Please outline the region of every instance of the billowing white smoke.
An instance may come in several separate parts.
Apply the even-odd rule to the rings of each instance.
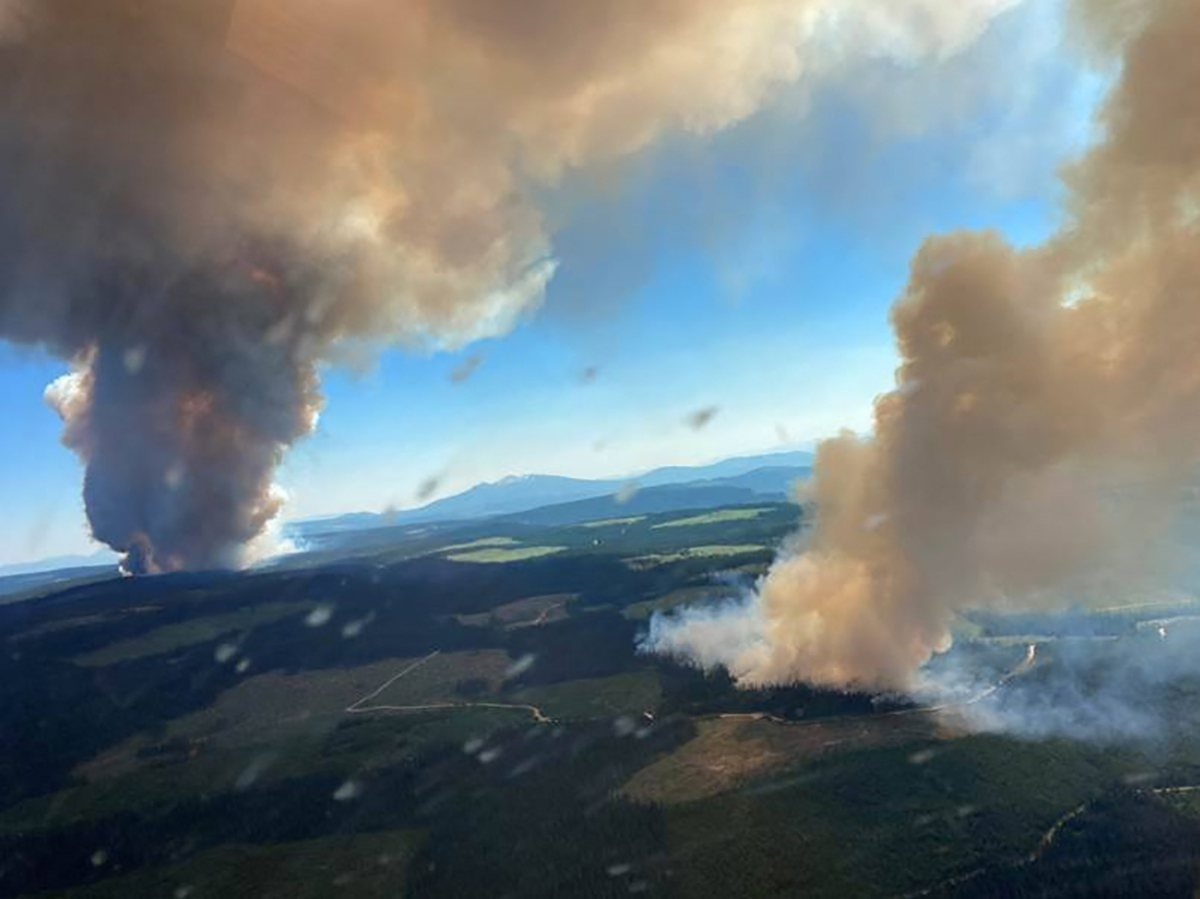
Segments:
[[[1097,45],[1123,53],[1121,74],[1101,112],[1102,141],[1064,174],[1069,193],[1066,225],[1043,246],[1019,251],[995,233],[958,233],[928,239],[912,263],[910,280],[892,315],[902,359],[895,389],[877,399],[872,437],[841,436],[820,445],[810,496],[816,522],[803,548],[783,553],[746,602],[712,612],[689,611],[654,621],[645,646],[707,664],[725,664],[743,684],[803,681],[836,687],[909,688],[919,667],[951,644],[954,619],[966,609],[1035,608],[1099,595],[1112,596],[1158,571],[1163,561],[1156,553],[1178,498],[1200,459],[1200,190],[1200,4],[1190,0],[1152,0],[1134,5],[1085,0],[1076,11]]]

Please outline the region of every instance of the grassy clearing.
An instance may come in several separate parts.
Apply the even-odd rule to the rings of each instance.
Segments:
[[[145,815],[175,807],[186,801],[215,792],[236,790],[252,778],[257,787],[291,777],[330,771],[349,776],[363,767],[359,759],[333,759],[323,756],[324,735],[306,739],[287,739],[274,743],[224,749],[203,743],[194,743],[185,756],[172,758],[157,757],[130,761],[140,767],[125,769],[124,773],[75,784],[52,794],[27,799],[0,812],[0,834],[12,834],[35,829],[59,827],[122,813]]]
[[[404,896],[409,866],[420,848],[422,837],[417,831],[387,831],[378,833],[332,836],[290,843],[248,846],[223,846],[199,853],[184,863],[145,870],[51,895],[65,899],[111,899],[132,896],[188,896],[197,897],[252,896],[262,899],[315,899],[333,894],[366,898]]]
[[[52,620],[13,635],[12,639],[16,641],[33,638],[47,634],[113,622],[134,615],[162,612],[164,606],[156,605],[147,606],[131,607],[114,611]]]
[[[228,741],[197,741],[186,754],[135,759],[138,767],[123,774],[80,782],[55,793],[29,798],[0,812],[0,834],[13,834],[125,813],[144,815],[165,811],[197,797],[242,788],[252,776],[255,788],[262,788],[293,778],[326,773],[347,777],[399,763],[434,744],[460,746],[472,739],[484,739],[514,725],[514,712],[505,709],[461,708],[408,717],[360,715],[326,719],[326,726],[320,731],[305,732],[286,728],[258,733],[257,741],[231,746]]]
[[[316,604],[312,602],[268,603],[250,606],[225,614],[191,619],[157,628],[137,637],[116,642],[72,659],[75,663],[88,667],[98,667],[169,652],[186,646],[208,641],[230,632],[246,632],[258,625],[270,623],[311,610]]]
[[[139,758],[139,752],[155,744],[186,739],[201,752],[274,743],[283,740],[319,739],[334,729],[345,715],[344,708],[375,688],[413,659],[392,659],[350,669],[326,669],[296,674],[273,672],[248,677],[235,687],[221,694],[211,706],[170,721],[159,734],[140,734],[123,741],[77,769],[76,774],[90,781],[122,775],[152,763],[152,759]]]
[[[530,546],[513,548],[486,548],[451,554],[446,557],[452,561],[467,563],[473,563],[496,564],[520,561],[547,556],[564,551],[565,547],[555,546]]]
[[[698,526],[753,519],[773,510],[769,508],[731,508],[669,521],[653,525],[652,530],[670,528]]]
[[[157,758],[145,755],[151,746],[184,741],[198,754],[250,746],[265,747],[291,741],[298,744],[325,739],[348,716],[344,709],[386,682],[399,671],[417,661],[421,657],[389,660],[348,669],[328,669],[292,674],[274,672],[253,676],[220,695],[213,705],[169,722],[160,733],[133,736],[79,767],[75,773],[90,781],[120,776],[156,763]],[[496,690],[512,660],[500,649],[440,654],[412,670],[368,703],[401,705],[464,700],[454,689],[465,681],[482,681],[485,691]]]
[[[48,577],[24,589],[14,589],[10,592],[0,594],[0,606],[13,604],[39,598],[71,588],[120,579],[113,565],[113,569],[103,569],[96,573],[76,576]],[[11,581],[20,576],[10,576],[5,578],[0,578],[0,582]]]
[[[627,526],[635,524],[645,520],[647,516],[641,515],[622,518],[613,518],[587,522],[577,525],[577,527],[588,529],[592,529],[621,526]]]
[[[980,736],[913,746],[893,746],[831,756],[794,771],[790,777],[700,801],[668,807],[668,844],[676,848],[668,862],[677,876],[672,883],[681,896],[841,896],[906,894],[981,866],[1026,856],[1059,817],[1104,791],[1120,774],[1129,761],[1110,751],[1063,741],[1032,743]]]
[[[579,594],[551,594],[549,595],[529,597],[496,607],[488,612],[472,614],[462,614],[454,616],[459,623],[465,626],[482,627],[499,626],[509,630],[527,626],[541,625],[568,618],[567,603],[577,598]]]
[[[458,688],[462,683],[475,682],[480,686],[480,693],[494,693],[502,684],[512,661],[504,651],[488,649],[438,654],[430,658],[390,685],[386,689],[363,704],[366,707],[385,705],[413,705],[441,702],[465,701]],[[392,672],[380,681],[381,684],[398,671],[418,660],[408,660],[403,663],[394,665]]]
[[[653,599],[632,604],[622,609],[622,615],[628,619],[637,621],[648,620],[655,612],[666,611],[678,606],[729,599],[740,595],[737,588],[715,585],[710,586],[682,588]]]
[[[834,752],[932,739],[939,731],[935,719],[925,715],[834,718],[806,723],[779,724],[749,715],[729,715],[698,720],[698,735],[681,748],[638,772],[622,789],[623,794],[636,800],[670,804],[691,801],[722,793],[769,775],[776,775]]]
[[[485,537],[468,542],[441,547],[436,552],[443,553],[499,547],[517,546],[518,541],[510,537]]]
[[[512,701],[538,706],[546,715],[557,720],[566,721],[629,716],[640,719],[643,712],[656,710],[662,694],[657,675],[653,671],[645,670],[594,679],[580,679],[546,686],[523,689],[512,696]]]
[[[734,545],[706,545],[687,548],[671,552],[638,556],[626,559],[626,564],[635,569],[646,569],[681,561],[708,558],[731,557],[766,551],[766,547],[755,544],[736,544]]]

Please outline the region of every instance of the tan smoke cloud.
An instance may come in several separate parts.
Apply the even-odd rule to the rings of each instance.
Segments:
[[[751,116],[782,85],[799,81],[834,42],[870,53],[945,54],[973,36],[1008,0],[954,4],[946,26],[929,0],[863,5],[851,16],[831,0],[597,0],[593,2],[458,0],[174,0],[40,0],[36,4],[0,3],[0,338],[41,345],[73,361],[78,370],[48,395],[66,421],[66,441],[86,461],[85,502],[94,535],[129,555],[131,568],[154,570],[232,563],[280,508],[270,480],[286,449],[313,429],[321,402],[317,368],[349,341],[394,341],[449,346],[505,331],[540,303],[555,268],[551,237],[538,198],[574,171],[635,153],[667,133],[711,134]]]
[[[0,43],[18,40],[23,36],[30,11],[27,0],[0,0]]]
[[[1099,45],[1122,47],[1122,72],[1101,114],[1105,137],[1065,175],[1070,191],[1068,224],[1043,247],[1018,251],[993,233],[961,233],[928,239],[912,264],[910,282],[892,314],[902,360],[895,389],[876,400],[873,437],[841,436],[820,446],[810,498],[817,512],[813,533],[800,550],[783,554],[746,605],[657,622],[649,646],[729,667],[744,684],[801,680],[839,687],[906,688],[931,655],[950,646],[954,617],[965,609],[994,606],[1023,607],[1073,600],[1131,584],[1168,524],[1172,505],[1200,458],[1200,106],[1199,5],[1193,0],[1156,0],[1131,6],[1086,0],[1080,18],[1104,29]]]

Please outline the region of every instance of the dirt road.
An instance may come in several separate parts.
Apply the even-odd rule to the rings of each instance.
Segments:
[[[389,711],[394,712],[411,712],[467,708],[487,708],[517,710],[528,712],[537,723],[551,723],[552,719],[536,706],[528,704],[490,702],[482,701],[458,702],[439,702],[403,705],[380,704],[364,705],[381,694],[394,683],[426,663],[439,654],[441,650],[435,650],[428,655],[408,665],[386,681],[379,687],[360,698],[345,708],[345,712],[352,714]]]

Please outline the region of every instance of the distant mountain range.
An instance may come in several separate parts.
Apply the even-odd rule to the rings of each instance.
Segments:
[[[792,476],[772,490],[759,490],[723,482],[735,479],[726,479],[651,487],[631,495],[612,494],[565,503],[549,505],[505,516],[501,520],[541,526],[560,526],[611,518],[620,518],[676,511],[697,510],[770,501],[782,501],[788,498],[788,484],[796,478]],[[796,469],[774,468],[778,472],[796,472]]]
[[[13,596],[33,591],[45,591],[88,581],[96,581],[118,577],[118,569],[115,561],[110,564],[56,567],[10,574],[0,570],[0,604],[10,601]],[[55,560],[49,559],[36,564],[54,566]]]
[[[291,523],[288,531],[298,538],[385,526],[468,520],[499,516],[540,524],[565,524],[613,514],[637,514],[788,498],[792,482],[809,476],[814,455],[803,450],[726,459],[708,465],[663,467],[622,479],[583,479],[537,474],[509,477],[495,482],[482,484],[415,509],[385,515],[365,512]]]
[[[46,572],[104,566],[117,566],[120,556],[106,548],[101,548],[90,554],[84,555],[66,555],[47,558],[35,561],[0,565],[0,577],[10,577],[41,574]]]
[[[362,512],[287,524],[287,533],[300,541],[328,539],[338,534],[396,525],[427,524],[497,518],[538,525],[564,525],[588,520],[788,499],[794,482],[810,476],[813,454],[802,450],[725,459],[708,465],[661,467],[629,478],[585,479],[536,474],[508,477],[494,483],[484,483],[416,509],[389,514]],[[88,556],[63,556],[25,563],[0,565],[0,596],[66,577],[76,577],[107,573],[115,568],[119,556],[103,548]]]

